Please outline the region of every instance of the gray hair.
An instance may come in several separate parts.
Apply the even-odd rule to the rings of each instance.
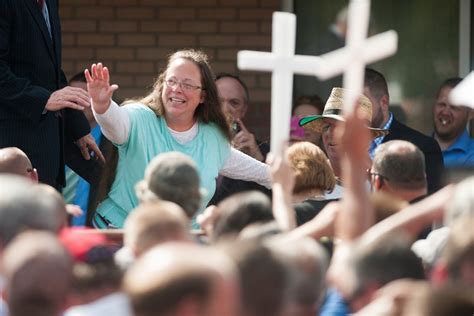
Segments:
[[[407,141],[399,140],[392,140],[378,146],[375,152],[372,169],[387,179],[389,183],[401,189],[419,189],[426,188],[427,182],[425,172],[425,158],[423,152],[415,145]]]
[[[62,221],[58,220],[57,205],[57,200],[51,195],[44,194],[44,190],[40,189],[38,185],[21,176],[4,174],[0,176],[0,246],[4,247],[17,235],[24,230],[29,229],[45,230],[57,233],[62,225]]]
[[[145,177],[143,181],[138,182],[135,188],[137,196],[141,202],[150,202],[158,200],[164,200],[174,202],[183,208],[189,218],[192,218],[201,205],[203,193],[200,187],[200,180],[196,165],[190,157],[180,152],[167,152],[159,155],[150,162],[145,171]]]

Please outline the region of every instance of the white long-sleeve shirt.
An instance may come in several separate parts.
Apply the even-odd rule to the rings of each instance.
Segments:
[[[232,147],[229,157],[220,171],[220,174],[229,178],[255,182],[268,188],[271,188],[271,181],[270,177],[269,166],[233,148]],[[94,113],[94,117],[100,126],[103,134],[111,141],[117,144],[121,144],[125,143],[128,137],[130,129],[130,119],[127,112],[112,101],[110,106],[106,112],[102,114]],[[168,127],[172,136],[178,143],[185,144],[194,139],[198,132],[198,123],[196,122],[189,130],[182,132],[175,131]]]

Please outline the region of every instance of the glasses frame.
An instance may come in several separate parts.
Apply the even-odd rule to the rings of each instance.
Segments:
[[[373,176],[376,176],[380,177],[382,182],[385,181],[390,181],[390,179],[382,174],[376,172],[372,172],[371,168],[370,168],[366,170],[368,180],[371,182]]]
[[[204,90],[206,89],[201,86],[198,86],[188,83],[182,81],[175,78],[168,78],[170,79],[165,79],[164,82],[166,85],[168,87],[173,89],[179,86],[183,91],[187,91],[191,92],[197,90]]]

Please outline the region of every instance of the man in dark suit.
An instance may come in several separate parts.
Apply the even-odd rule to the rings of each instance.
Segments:
[[[66,79],[61,69],[61,35],[57,0],[1,0],[0,5],[0,148],[13,146],[22,149],[32,161],[34,167],[38,169],[40,181],[51,185],[59,189],[64,185],[64,162],[81,153],[88,161],[91,151],[96,152],[96,157],[104,159],[89,132],[90,130],[86,119],[80,110],[90,106],[88,93],[78,88],[66,87]],[[83,159],[72,159],[70,166],[86,177],[89,168]]]
[[[442,154],[438,143],[431,137],[425,135],[399,122],[388,109],[390,103],[388,89],[386,81],[382,74],[372,69],[368,68],[365,70],[364,93],[371,101],[373,106],[373,112],[371,126],[376,128],[389,129],[389,134],[385,136],[374,139],[370,147],[370,154],[372,158],[375,150],[379,144],[387,142],[391,140],[406,140],[416,145],[423,153],[425,157],[425,169],[428,185],[428,193],[430,194],[441,188],[441,176],[444,168]]]

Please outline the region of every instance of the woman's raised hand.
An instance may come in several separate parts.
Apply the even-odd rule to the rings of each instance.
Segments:
[[[87,82],[88,92],[92,100],[92,106],[94,111],[99,114],[102,114],[106,112],[110,105],[113,92],[118,89],[118,85],[114,84],[110,86],[110,78],[108,68],[103,66],[101,62],[97,64],[93,64],[90,73],[87,68],[84,72]]]

